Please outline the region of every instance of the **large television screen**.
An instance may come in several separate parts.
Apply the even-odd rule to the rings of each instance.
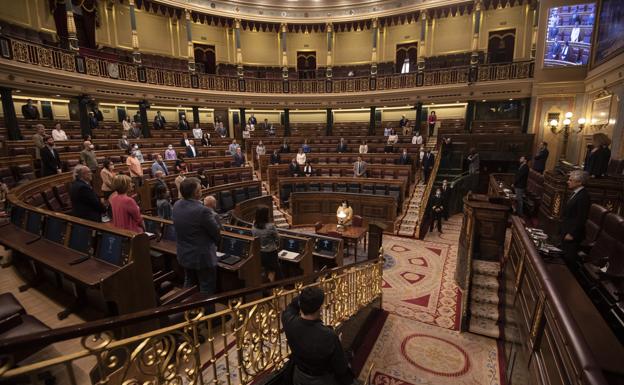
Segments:
[[[589,4],[571,5],[550,8],[548,14],[548,26],[546,34],[546,39],[544,55],[544,67],[552,67],[583,66],[588,64],[590,56],[596,8],[594,2]]]

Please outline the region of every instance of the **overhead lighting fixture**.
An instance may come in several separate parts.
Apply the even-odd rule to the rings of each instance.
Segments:
[[[21,93],[21,90],[15,90],[16,93]]]
[[[482,102],[486,102],[485,98],[484,100],[483,98]]]

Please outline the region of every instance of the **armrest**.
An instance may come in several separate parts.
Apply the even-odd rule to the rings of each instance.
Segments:
[[[22,323],[21,315],[19,314],[14,314],[10,316],[1,320],[0,321],[0,334],[4,333],[15,327],[16,327]]]

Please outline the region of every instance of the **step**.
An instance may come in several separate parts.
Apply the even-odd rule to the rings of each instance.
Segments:
[[[477,317],[490,319],[494,321],[500,321],[500,314],[498,306],[494,304],[481,302],[471,301],[470,306],[470,312],[471,316],[475,316]]]
[[[493,304],[497,305],[500,303],[500,299],[498,293],[492,290],[480,287],[474,287],[473,285],[471,292],[471,300],[476,302],[480,302]]]
[[[479,274],[497,277],[500,273],[501,268],[499,262],[486,261],[480,260],[473,260],[472,267],[475,274]]]
[[[499,282],[497,278],[498,277],[490,276],[491,275],[474,274],[472,279],[472,283],[473,287],[480,287],[492,290],[493,291],[498,292],[499,286]]]
[[[499,326],[496,321],[491,320],[486,318],[475,317],[471,317],[468,330],[471,333],[480,335],[496,339],[500,338],[500,330]]]

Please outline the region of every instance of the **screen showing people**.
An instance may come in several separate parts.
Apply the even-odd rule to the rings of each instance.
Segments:
[[[596,7],[594,3],[554,7],[549,9],[544,58],[544,67],[555,67],[587,65],[589,60],[591,49],[592,36],[594,24]]]

